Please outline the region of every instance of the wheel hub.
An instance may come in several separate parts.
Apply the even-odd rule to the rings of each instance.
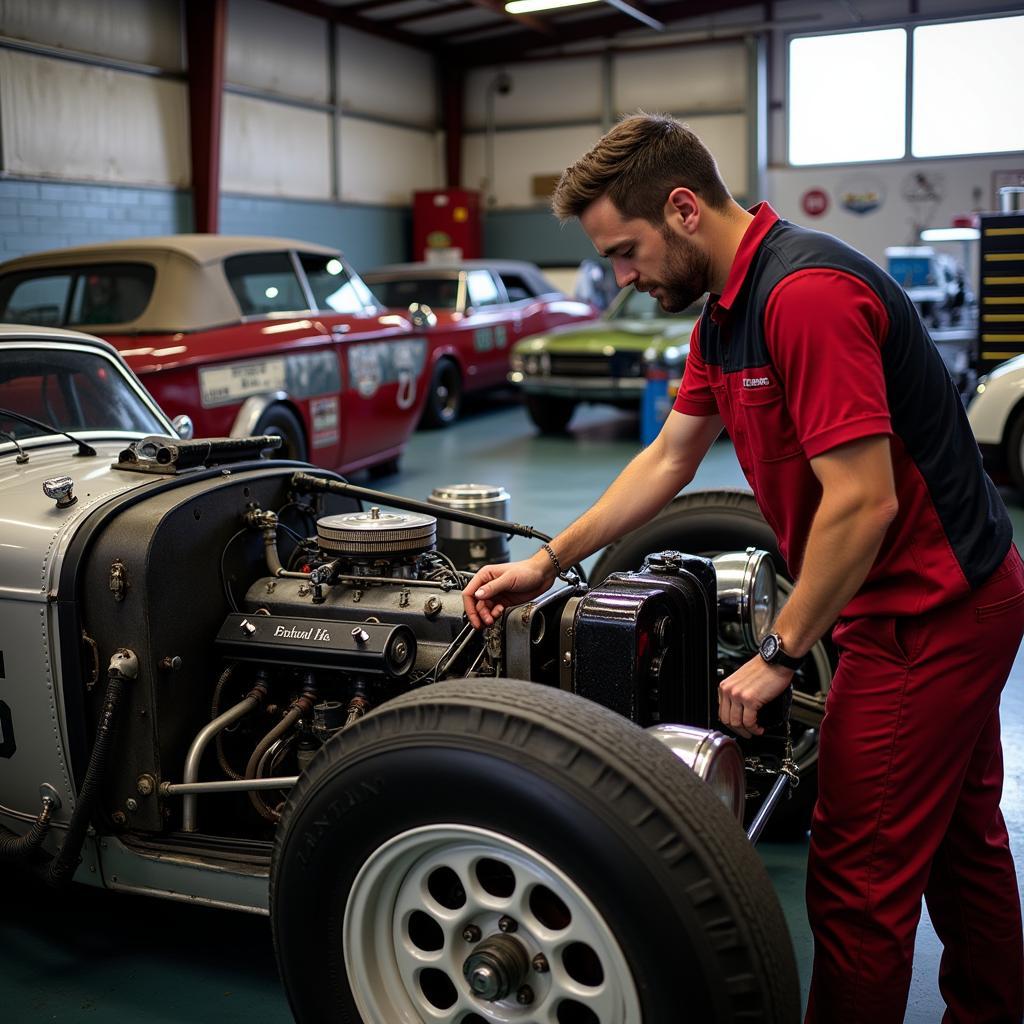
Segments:
[[[485,1001],[498,1001],[506,998],[521,985],[528,975],[530,964],[529,955],[521,942],[509,935],[495,934],[482,941],[464,961],[463,973],[474,993]]]

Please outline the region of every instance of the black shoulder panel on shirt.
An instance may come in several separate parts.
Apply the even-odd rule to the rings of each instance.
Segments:
[[[721,366],[725,374],[771,364],[764,322],[766,304],[775,287],[790,274],[810,268],[834,269],[858,277],[880,298],[888,313],[890,327],[881,352],[892,426],[922,475],[952,549],[972,589],[984,582],[1003,560],[1012,541],[1012,525],[999,494],[982,468],[981,456],[960,399],[939,354],[905,291],[870,259],[834,237],[780,220],[770,229],[756,252],[724,329],[711,319],[709,303],[700,320],[700,350],[705,363]]]

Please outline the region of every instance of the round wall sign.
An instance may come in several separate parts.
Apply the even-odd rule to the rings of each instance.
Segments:
[[[823,190],[819,188],[813,188],[806,191],[801,198],[801,206],[805,214],[812,217],[818,217],[824,215],[827,211],[829,207],[829,198],[827,193]]]

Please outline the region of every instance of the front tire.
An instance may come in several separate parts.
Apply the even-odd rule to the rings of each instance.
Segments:
[[[307,462],[307,447],[303,427],[297,415],[285,405],[278,404],[272,406],[262,414],[254,431],[255,435],[269,435],[282,437],[282,445],[270,454],[272,458]]]
[[[657,517],[604,549],[590,576],[594,586],[601,582],[611,573],[639,569],[648,553],[669,549],[707,555],[754,546],[770,552],[778,574],[780,607],[794,587],[779,550],[775,535],[763,517],[752,494],[738,489],[689,492],[673,500]],[[794,688],[816,700],[821,712],[801,711],[802,720],[792,720],[794,755],[800,774],[800,784],[776,808],[763,835],[768,839],[794,839],[806,834],[817,796],[818,736],[827,693],[837,664],[836,654],[827,641],[821,640],[810,650],[802,668],[794,675]],[[746,752],[761,754],[766,740],[740,741]],[[720,652],[720,662],[730,660]]]
[[[528,416],[543,435],[560,435],[565,433],[575,411],[577,403],[571,399],[559,398],[536,395],[527,395],[525,400]]]
[[[576,1024],[637,1024],[686,1018],[716,1024],[738,1021],[792,1024],[799,1016],[799,990],[792,949],[780,907],[760,860],[723,804],[672,753],[627,720],[571,694],[529,683],[498,681],[438,683],[394,700],[329,741],[291,794],[277,832],[271,878],[271,916],[280,971],[298,1024],[318,1022],[491,1024],[520,1019]],[[499,957],[502,986],[495,991],[479,967],[485,948]]]
[[[463,380],[458,366],[453,360],[445,358],[437,361],[431,375],[428,395],[421,419],[421,426],[433,429],[446,427],[455,422],[461,412],[463,395]]]

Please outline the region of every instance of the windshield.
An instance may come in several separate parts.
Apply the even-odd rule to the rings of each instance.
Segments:
[[[0,347],[0,407],[44,422],[59,430],[78,431],[100,430],[125,431],[143,434],[167,434],[167,427],[152,412],[131,387],[116,365],[100,354],[81,350],[9,348]],[[46,431],[0,414],[0,430],[21,439],[45,435]]]
[[[148,305],[155,279],[155,269],[149,265],[136,263],[96,264],[18,272],[0,276],[0,322],[43,326],[73,326],[122,324],[136,320]]]
[[[414,304],[428,305],[432,310],[458,310],[459,286],[459,277],[441,278],[432,277],[420,278],[403,278],[384,279],[371,275],[366,278],[367,283],[380,302],[388,308],[407,309]]]
[[[645,320],[695,318],[700,315],[705,300],[704,296],[684,310],[676,313],[670,313],[663,310],[657,299],[645,292],[640,292],[630,287],[623,290],[606,313],[606,318],[610,320],[628,319]]]

